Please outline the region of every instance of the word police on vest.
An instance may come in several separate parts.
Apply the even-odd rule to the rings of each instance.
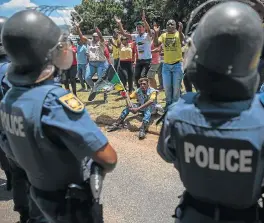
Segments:
[[[202,145],[198,145],[196,148],[192,143],[184,142],[184,154],[186,163],[190,163],[192,158],[200,168],[207,168],[212,170],[223,171],[236,172],[247,173],[252,172],[252,166],[251,168],[253,152],[252,150],[244,150],[222,149],[215,149],[210,147],[208,148]],[[215,157],[219,157],[218,160],[215,160]]]
[[[5,112],[1,111],[1,120],[3,128],[5,128],[5,130],[11,134],[22,137],[25,137],[24,126],[24,121],[22,116],[11,115]]]

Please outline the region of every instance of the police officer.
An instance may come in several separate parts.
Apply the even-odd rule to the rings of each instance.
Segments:
[[[29,183],[25,171],[19,167],[17,163],[13,159],[12,161],[12,156],[7,159],[5,154],[3,150],[1,149],[1,165],[6,167],[5,171],[7,176],[7,188],[11,190],[11,186],[12,184],[12,189],[14,205],[14,211],[18,212],[20,220],[19,223],[28,223],[47,222],[43,216],[33,201],[28,195],[29,189]],[[10,89],[11,85],[7,79],[5,74],[6,74],[9,63],[9,61],[7,57],[3,46],[0,40],[0,59],[4,63],[0,63],[0,83],[1,100],[9,89]],[[3,17],[0,17],[0,34],[2,29],[3,25],[7,18]],[[5,137],[2,133],[1,138]]]
[[[246,222],[250,223],[259,222],[259,208],[257,202],[261,194],[261,184],[264,172],[263,166],[264,162],[263,156],[264,134],[264,95],[255,95],[259,82],[257,67],[263,43],[263,32],[260,17],[251,7],[243,3],[234,1],[229,1],[215,6],[206,13],[202,19],[189,42],[190,47],[185,60],[186,73],[200,93],[188,93],[169,108],[164,121],[157,149],[160,156],[168,163],[173,163],[180,174],[181,179],[186,189],[175,212],[176,222],[186,223],[201,222],[205,223],[222,222]]]
[[[6,177],[7,181],[6,186],[7,191],[10,191],[12,188],[11,179],[12,177],[9,164],[5,154],[1,148],[0,151],[0,162],[2,170],[5,172]],[[6,56],[3,46],[2,47],[1,34],[0,37],[0,80],[1,84],[4,78],[5,72],[8,64],[8,59]],[[4,17],[0,16],[0,35],[3,25],[7,19],[8,18]],[[3,97],[4,92],[2,91],[5,89],[1,88],[0,93],[0,99],[4,98]]]
[[[32,197],[49,222],[53,223],[62,222],[73,223],[78,222],[82,223],[93,222],[91,210],[92,202],[92,197],[90,189],[83,181],[82,174],[80,170],[83,159],[89,157],[103,167],[105,173],[112,171],[116,165],[117,157],[115,152],[104,135],[91,119],[82,103],[75,95],[55,84],[53,80],[55,67],[61,70],[68,70],[72,63],[72,55],[71,47],[67,40],[67,36],[62,33],[60,29],[52,20],[36,10],[23,10],[13,15],[5,24],[2,35],[3,43],[7,54],[11,61],[7,74],[9,80],[14,87],[7,93],[0,106],[0,114],[1,118],[0,129],[4,130],[10,143],[10,149],[9,154],[13,154],[15,160],[25,171],[31,185],[30,191]]]
[[[260,75],[260,79],[258,91],[261,92],[263,92],[264,90],[264,46],[262,49],[262,54],[261,52],[260,59],[258,69],[258,71]],[[252,7],[255,9],[263,21],[264,15],[264,7],[263,3],[259,0],[251,0],[252,3],[254,3]],[[263,24],[263,29],[264,27],[264,22]]]

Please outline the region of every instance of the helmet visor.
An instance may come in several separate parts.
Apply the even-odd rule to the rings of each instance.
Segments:
[[[66,34],[62,34],[60,38],[57,45],[52,49],[51,50],[52,60],[52,64],[53,64],[58,68],[62,70],[67,70],[71,67],[73,60],[73,54],[72,47],[69,40],[68,39]]]

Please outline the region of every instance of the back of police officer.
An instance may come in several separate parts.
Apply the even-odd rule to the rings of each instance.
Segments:
[[[216,222],[259,222],[259,210],[257,202],[261,194],[261,186],[264,170],[263,150],[264,140],[264,95],[255,95],[259,82],[259,76],[257,72],[257,67],[263,43],[263,32],[260,18],[252,8],[243,3],[230,1],[225,3],[221,3],[209,10],[200,22],[190,41],[190,46],[185,63],[187,75],[201,93],[189,93],[183,96],[179,101],[170,107],[164,121],[158,146],[158,153],[166,162],[173,163],[178,170],[186,190],[175,213],[176,222],[188,223],[199,222],[207,223]]]
[[[53,77],[55,68],[66,70],[72,65],[72,55],[71,48],[67,41],[67,36],[62,33],[58,26],[49,18],[37,11],[31,10],[24,10],[13,15],[5,24],[2,35],[4,48],[11,61],[8,71],[8,79],[13,86],[2,101],[0,108],[1,121],[0,126],[6,133],[10,146],[10,153],[21,167],[25,170],[31,185],[31,196],[49,221],[53,223],[58,222],[93,222],[91,211],[92,197],[89,187],[84,184],[81,171],[81,162],[85,157],[89,157],[102,166],[106,172],[112,171],[117,161],[117,157],[115,152],[104,135],[91,119],[82,103],[70,92],[53,83]],[[75,197],[77,191],[86,194],[80,199]],[[75,184],[74,188],[68,189],[70,184]]]
[[[36,223],[41,222],[43,223],[47,221],[45,219],[29,195],[29,183],[27,179],[27,176],[24,170],[20,168],[16,162],[12,158],[14,157],[9,154],[9,158],[7,158],[5,153],[8,143],[5,138],[6,138],[2,131],[1,134],[1,141],[5,145],[0,150],[0,161],[6,174],[7,180],[7,190],[12,190],[14,206],[13,210],[19,213],[19,219],[20,219],[19,223]],[[7,80],[6,75],[9,63],[10,62],[5,52],[2,42],[0,37],[0,99],[2,100],[7,91],[12,87],[9,81]],[[4,24],[8,19],[5,17],[0,17],[0,34]]]

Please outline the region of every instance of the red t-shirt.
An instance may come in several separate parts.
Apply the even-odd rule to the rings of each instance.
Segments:
[[[77,47],[73,45],[72,47],[73,55],[73,61],[72,65],[77,65],[76,52],[77,54]]]
[[[110,55],[109,51],[107,47],[105,47],[104,50],[104,54],[108,62],[110,63]]]
[[[135,41],[132,42],[133,56],[133,62],[136,60],[134,59],[138,60],[138,53],[137,46]]]
[[[104,50],[104,54],[107,60],[111,59],[110,58],[110,56],[109,51],[107,47],[105,47]]]
[[[159,52],[152,52],[152,64],[159,64],[160,62],[160,52]],[[152,42],[151,46],[151,50],[153,50],[157,48],[159,49],[159,51],[160,51],[160,48],[161,47],[155,47],[154,42]]]

